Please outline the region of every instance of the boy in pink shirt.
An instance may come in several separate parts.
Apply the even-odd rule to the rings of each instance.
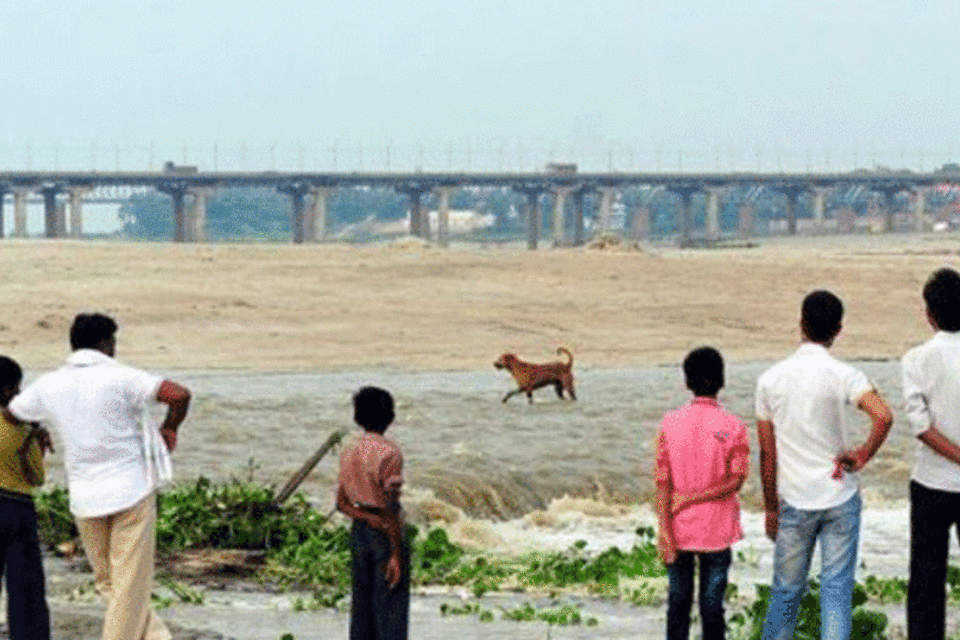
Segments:
[[[740,418],[723,410],[715,398],[724,384],[724,364],[720,352],[710,347],[701,347],[689,353],[683,363],[686,385],[695,396],[690,404],[665,414],[657,437],[655,469],[656,503],[659,525],[658,549],[668,570],[669,586],[667,618],[667,640],[684,640],[688,638],[693,595],[694,561],[699,563],[699,605],[704,640],[722,640],[725,636],[724,601],[731,558],[731,545],[742,537],[738,493],[749,473],[749,443],[745,424]]]

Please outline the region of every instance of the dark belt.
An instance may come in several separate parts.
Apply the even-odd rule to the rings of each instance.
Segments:
[[[16,492],[0,488],[0,498],[10,499],[29,504],[33,504],[33,498],[31,494]]]

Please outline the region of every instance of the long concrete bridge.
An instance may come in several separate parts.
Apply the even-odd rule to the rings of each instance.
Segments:
[[[545,193],[554,197],[550,220],[555,245],[584,243],[584,195],[599,193],[598,227],[602,230],[609,222],[619,190],[636,186],[659,187],[677,197],[680,203],[677,226],[682,244],[692,239],[690,203],[694,194],[703,193],[707,197],[705,238],[714,240],[720,236],[719,203],[726,189],[741,186],[763,186],[786,196],[787,233],[797,233],[796,202],[807,193],[813,198],[813,228],[823,228],[825,216],[825,194],[832,189],[857,186],[886,195],[888,203],[888,229],[892,229],[891,199],[904,190],[916,194],[914,217],[918,229],[927,224],[925,208],[926,194],[930,185],[960,183],[960,173],[869,172],[825,173],[703,172],[623,172],[577,173],[575,165],[551,164],[542,172],[334,172],[312,173],[282,172],[199,172],[193,167],[180,167],[167,163],[163,171],[140,172],[26,171],[0,172],[0,238],[3,232],[3,197],[13,194],[14,236],[26,237],[26,198],[41,195],[44,203],[44,236],[48,238],[81,237],[83,196],[97,188],[114,186],[155,189],[171,196],[175,242],[193,242],[205,240],[207,199],[216,188],[232,186],[272,187],[291,198],[291,240],[296,243],[324,241],[327,233],[327,212],[331,188],[386,187],[407,195],[410,201],[410,234],[426,238],[434,236],[444,245],[449,237],[450,194],[461,187],[507,187],[527,197],[527,239],[529,248],[536,248],[541,235],[542,203]],[[424,194],[437,193],[439,204],[438,230],[431,235],[429,219],[422,205]],[[573,202],[572,220],[567,220],[567,199]]]

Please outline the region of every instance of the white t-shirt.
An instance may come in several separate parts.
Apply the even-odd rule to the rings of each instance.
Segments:
[[[136,504],[155,489],[156,480],[148,470],[145,454],[143,419],[148,406],[154,401],[163,378],[120,364],[100,351],[81,349],[72,353],[62,368],[41,377],[10,402],[9,411],[20,420],[52,424],[62,437],[72,513],[79,518],[98,517],[120,512]]]
[[[939,331],[931,339],[908,352],[901,360],[905,408],[908,420],[914,435],[918,436],[933,426],[952,442],[960,444],[960,332],[947,332]],[[943,491],[960,492],[960,466],[936,453],[932,448],[917,440],[911,479],[927,487]]]
[[[844,503],[857,493],[859,486],[854,474],[844,472],[840,480],[832,478],[836,456],[855,445],[847,441],[844,420],[844,407],[848,404],[856,405],[862,396],[875,388],[865,375],[851,366],[836,359],[821,345],[805,341],[795,353],[762,374],[757,385],[755,409],[757,419],[773,422],[777,456],[777,483],[779,497],[795,508],[809,510],[829,509]]]

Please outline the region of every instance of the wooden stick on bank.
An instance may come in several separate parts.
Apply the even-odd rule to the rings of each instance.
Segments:
[[[279,506],[289,498],[302,483],[322,458],[336,445],[342,441],[346,434],[346,431],[338,429],[331,434],[323,444],[302,466],[287,482],[274,498],[274,505]]]

